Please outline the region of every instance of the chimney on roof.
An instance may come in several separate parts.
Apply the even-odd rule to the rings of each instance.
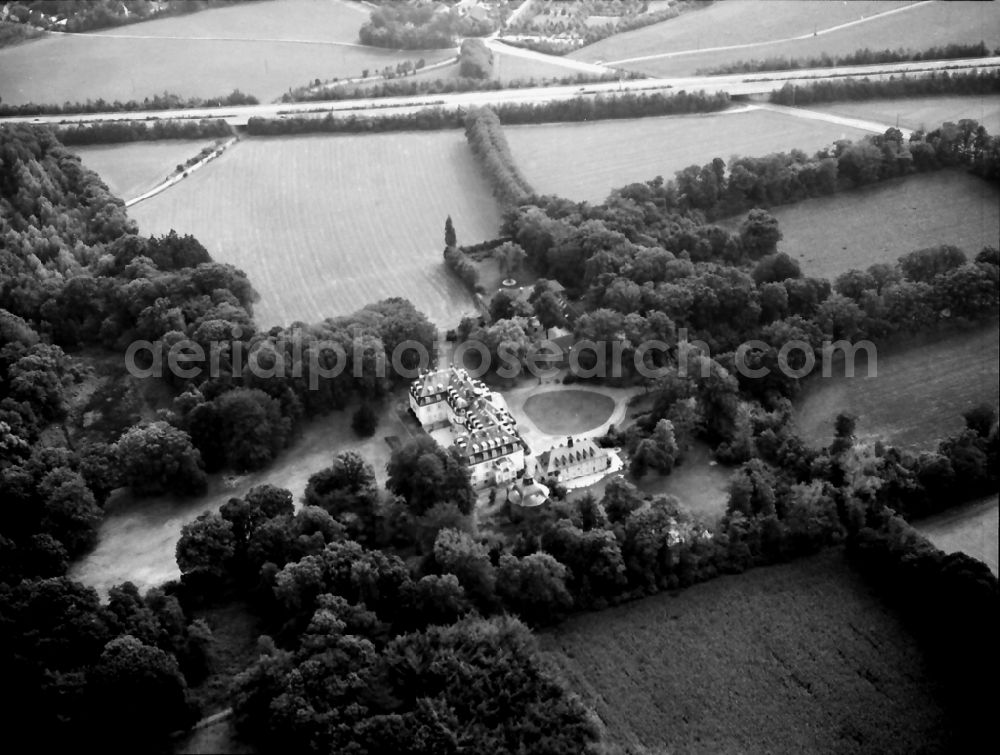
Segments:
[[[574,447],[573,446],[573,440],[572,436],[568,436],[567,439],[567,446],[570,448]]]

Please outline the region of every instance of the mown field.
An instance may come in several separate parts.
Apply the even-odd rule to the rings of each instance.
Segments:
[[[942,171],[912,176],[826,197],[811,199],[792,205],[772,209],[784,236],[777,247],[799,261],[805,274],[817,277],[833,277],[851,268],[863,269],[878,262],[893,262],[900,256],[916,249],[941,244],[951,244],[964,249],[973,256],[985,245],[996,245],[1000,236],[1000,193],[994,185],[961,171]]]
[[[946,552],[963,552],[980,560],[988,565],[994,574],[998,574],[998,551],[1000,551],[1000,505],[997,494],[993,496],[936,516],[913,522],[914,526],[937,547]]]
[[[807,385],[796,404],[796,424],[802,437],[812,445],[827,445],[833,440],[833,420],[840,411],[849,411],[859,416],[857,435],[863,438],[881,438],[895,445],[918,451],[934,448],[941,439],[960,430],[965,425],[961,413],[982,402],[997,406],[1000,374],[1000,325],[993,325],[895,349],[881,349],[878,354],[876,376],[869,377],[863,353],[858,358],[855,378],[843,377],[843,370],[834,370],[834,377],[815,379]]]
[[[809,105],[809,110],[842,116],[877,121],[912,129],[934,130],[946,121],[957,122],[964,118],[971,118],[984,125],[991,134],[1000,133],[1000,96],[990,95],[980,97],[968,96],[910,98]]]
[[[706,51],[623,64],[626,68],[657,76],[688,76],[702,70],[746,60],[773,57],[808,57],[826,54],[833,56],[847,54],[862,48],[880,49],[904,47],[917,50],[954,43],[976,43],[983,41],[992,46],[997,40],[994,31],[1000,23],[1000,7],[995,3],[961,2],[936,2],[871,20],[807,39],[785,42],[778,41],[856,20],[908,4],[883,2],[768,2],[766,6],[740,0],[714,5],[653,26],[609,38],[571,54],[579,59],[613,61],[658,54],[746,44],[755,45],[739,49]]]
[[[199,154],[202,148],[213,142],[205,140],[162,140],[120,144],[76,146],[70,148],[82,158],[84,165],[99,174],[114,194],[125,200],[131,199],[154,187],[171,174],[176,166]]]
[[[575,200],[602,201],[611,190],[629,183],[649,180],[660,174],[669,180],[678,171],[692,164],[702,165],[719,156],[727,161],[734,155],[758,156],[797,148],[812,152],[841,138],[858,138],[864,131],[819,121],[809,121],[770,111],[734,109],[723,113],[560,124],[529,125],[504,128],[517,165],[538,192],[558,194]]]
[[[478,172],[461,131],[422,133],[285,137],[243,140],[207,167],[159,195],[131,209],[143,233],[193,233],[217,260],[231,263],[245,270],[262,298],[254,309],[258,326],[319,321],[325,317],[350,313],[371,302],[392,296],[406,297],[440,326],[451,327],[474,308],[468,291],[444,266],[442,256],[444,219],[451,214],[461,243],[475,243],[495,236],[501,218],[488,186]]]
[[[849,753],[940,751],[947,741],[947,722],[918,645],[884,604],[844,562],[841,553],[834,551],[791,564],[757,569],[742,575],[722,577],[672,596],[664,594],[605,611],[581,615],[540,636],[541,646],[571,687],[593,707],[606,728],[609,741],[625,752],[744,753],[782,752]]]
[[[493,69],[493,77],[505,83],[515,80],[527,80],[534,79],[541,82],[542,80],[575,76],[580,72],[571,67],[554,62],[550,63],[546,61],[533,59],[511,53],[505,53],[493,51],[494,60]],[[553,61],[560,60],[554,56]]]
[[[368,17],[365,7],[340,0],[284,0],[278,3],[272,0],[204,11],[188,16],[156,20],[86,35],[54,35],[0,51],[0,97],[10,105],[28,102],[53,103],[91,99],[138,99],[167,91],[186,97],[222,96],[237,88],[266,102],[310,80],[361,76],[363,69],[377,70],[406,59],[424,58],[428,64],[453,56],[455,51],[398,52],[360,46],[356,32]]]

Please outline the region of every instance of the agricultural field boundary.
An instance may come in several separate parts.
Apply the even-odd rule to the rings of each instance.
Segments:
[[[613,66],[629,63],[713,52],[718,52],[741,49],[748,49],[806,39],[827,34],[858,25],[893,14],[914,9],[929,4],[933,0],[922,0],[911,5],[892,9],[860,19],[840,24],[813,32],[786,38],[724,46],[676,51],[616,60],[606,62],[606,65]]]
[[[239,140],[239,137],[233,137],[218,148],[201,160],[178,174],[172,176],[153,188],[137,197],[126,201],[125,205],[126,209],[140,202],[155,196],[181,181],[191,173],[201,168],[213,160],[220,156],[231,146]]]
[[[207,36],[190,37],[184,36],[107,34],[97,32],[89,33],[49,32],[55,35],[70,37],[96,37],[104,39],[157,40],[165,40],[195,42],[203,41],[218,42],[236,42],[245,43],[250,42],[292,44],[357,48],[368,50],[384,50],[394,53],[417,53],[424,52],[431,53],[447,51],[455,48],[402,49],[378,48],[363,44],[329,40],[318,40],[267,38],[254,38]]]
[[[485,45],[492,51],[561,66],[571,69],[589,73],[615,73],[614,69],[609,65],[591,63],[563,57],[546,54],[505,44],[500,40],[492,38],[485,38]]]
[[[817,120],[864,130],[880,134],[884,133],[888,128],[897,128],[908,141],[913,132],[911,129],[878,122],[826,113],[800,108],[764,103],[760,103],[750,107],[754,109],[773,111],[784,115],[811,120]]]
[[[324,83],[318,87],[314,86],[305,89],[305,94],[321,93],[325,90],[340,86],[374,83],[384,81],[383,75],[373,75],[373,76],[344,79],[340,79],[334,83],[330,82]],[[458,64],[460,59],[457,55],[432,64],[421,67],[417,73],[422,73],[441,68],[453,66]],[[281,102],[280,97],[274,102]]]

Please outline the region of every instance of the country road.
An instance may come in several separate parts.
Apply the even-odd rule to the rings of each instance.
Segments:
[[[538,103],[568,100],[584,95],[595,95],[625,91],[633,92],[724,91],[733,96],[763,94],[779,89],[789,82],[807,83],[816,79],[834,79],[864,76],[880,79],[903,74],[922,75],[941,70],[995,69],[1000,68],[1000,56],[993,57],[795,70],[762,73],[676,78],[650,78],[567,86],[541,87],[398,97],[298,103],[270,103],[247,106],[81,114],[73,115],[13,116],[0,118],[0,123],[13,122],[69,124],[121,120],[140,120],[221,118],[236,126],[246,125],[251,117],[278,118],[284,116],[324,116],[329,113],[344,116],[412,113],[428,107],[459,109],[488,105]]]

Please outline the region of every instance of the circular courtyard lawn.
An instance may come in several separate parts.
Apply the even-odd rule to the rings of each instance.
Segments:
[[[594,429],[609,420],[615,408],[615,401],[609,397],[592,391],[578,390],[562,390],[543,393],[529,397],[524,404],[524,411],[542,433],[554,435],[570,435]]]

